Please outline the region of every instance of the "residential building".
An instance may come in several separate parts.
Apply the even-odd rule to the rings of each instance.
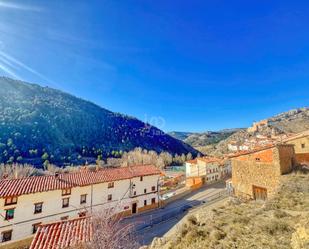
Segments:
[[[296,159],[297,163],[301,164],[305,164],[309,165],[309,131],[307,131],[300,133],[296,134],[284,139],[283,142],[287,144],[291,144],[294,145]]]
[[[191,161],[186,162],[186,183],[187,187],[191,187],[194,188],[199,187],[204,184],[219,180],[227,176],[230,171],[229,167],[229,163],[225,162],[225,160],[221,158],[209,157],[201,157],[194,160],[189,160]]]
[[[51,176],[37,176],[11,180],[0,180],[0,243],[9,241],[22,239],[35,233],[39,225],[71,218],[84,216],[93,211],[100,209],[114,208],[116,212],[125,215],[129,215],[158,207],[158,186],[160,171],[154,166],[149,165],[145,166],[137,166],[118,168],[107,168],[94,171],[84,170],[79,172],[63,174],[58,174]]]
[[[235,155],[231,158],[232,162],[232,183],[234,194],[239,197],[249,199],[265,199],[275,194],[280,183],[281,175],[291,172],[295,163],[295,154],[293,145],[287,145],[281,144],[266,147],[252,151]]]

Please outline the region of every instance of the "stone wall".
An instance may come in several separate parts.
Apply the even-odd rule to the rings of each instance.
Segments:
[[[291,144],[294,145],[295,153],[297,154],[301,154],[308,153],[309,155],[309,136],[305,136],[305,137],[296,138],[287,142],[287,144]],[[305,146],[302,146],[303,145]]]
[[[295,163],[295,155],[294,146],[292,145],[280,145],[278,150],[276,150],[276,157],[277,157],[279,156],[279,160],[277,160],[277,158],[275,160],[276,163],[279,163],[281,172],[281,174],[286,174],[291,172]]]
[[[281,176],[283,174],[289,173],[293,168],[295,157],[294,149],[292,145],[278,145],[278,146],[261,151],[240,156],[232,159],[232,182],[234,190],[236,196],[243,196],[245,195],[251,198],[254,198],[253,190],[253,186],[267,189],[267,196],[270,197],[275,194],[279,185]]]
[[[280,181],[280,169],[271,163],[264,163],[253,161],[242,161],[235,159],[232,162],[232,181],[234,190],[236,196],[248,195],[251,198],[253,198],[253,185],[267,189],[267,195],[272,196],[276,191]]]

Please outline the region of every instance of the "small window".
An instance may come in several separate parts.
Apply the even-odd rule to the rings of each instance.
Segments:
[[[62,199],[62,208],[65,208],[69,207],[69,198],[66,198]]]
[[[301,148],[305,148],[305,144],[301,144]]]
[[[12,230],[8,231],[2,232],[2,242],[6,242],[12,240]]]
[[[147,189],[144,189],[144,193],[146,194],[147,193]]]
[[[260,161],[260,158],[256,158],[256,161]]]
[[[140,181],[143,181],[143,176],[141,176],[140,179]]]
[[[32,227],[32,233],[35,234],[37,232],[38,228],[41,224],[42,223],[35,223],[37,224],[33,224]]]
[[[136,190],[135,192],[134,190],[133,195],[136,196],[137,194]]]
[[[144,206],[147,206],[147,200],[144,200]]]
[[[81,212],[78,214],[80,218],[83,217],[85,217],[87,213],[86,211],[82,212]]]
[[[112,194],[109,194],[108,197],[108,201],[112,201]]]
[[[154,191],[156,190],[156,187],[154,186],[152,186],[151,190]]]
[[[109,182],[108,184],[108,188],[114,188],[114,182]]]
[[[152,204],[155,204],[156,203],[156,199],[154,198],[152,198],[151,201]]]
[[[70,219],[69,218],[69,216],[64,216],[60,218],[62,222],[63,221]]]
[[[15,209],[9,209],[7,210],[6,211],[5,220],[10,220],[14,218],[14,215]]]
[[[5,201],[5,206],[17,204],[17,197],[8,197],[10,198],[6,198]]]
[[[71,189],[69,188],[67,189],[63,189],[62,192],[62,196],[71,195]]]
[[[87,195],[85,194],[83,195],[81,195],[80,198],[80,204],[85,204],[87,201]]]
[[[37,203],[35,204],[34,205],[34,214],[42,213],[43,203]]]

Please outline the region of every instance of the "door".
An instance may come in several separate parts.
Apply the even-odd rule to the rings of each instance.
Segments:
[[[253,191],[254,199],[257,200],[266,200],[267,198],[267,189],[265,188],[260,187],[256,186],[253,186]]]
[[[133,203],[132,206],[132,214],[138,213],[137,212],[137,203]]]

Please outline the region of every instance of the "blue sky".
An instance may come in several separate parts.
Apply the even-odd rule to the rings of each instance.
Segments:
[[[236,127],[247,127],[254,121],[297,107],[309,106],[309,1],[229,0],[207,1],[209,0],[175,1],[158,0],[98,1],[50,1],[8,1],[0,0],[0,74],[57,88],[94,102],[110,110],[134,116],[144,121],[152,122],[164,130],[195,131],[215,130]]]

